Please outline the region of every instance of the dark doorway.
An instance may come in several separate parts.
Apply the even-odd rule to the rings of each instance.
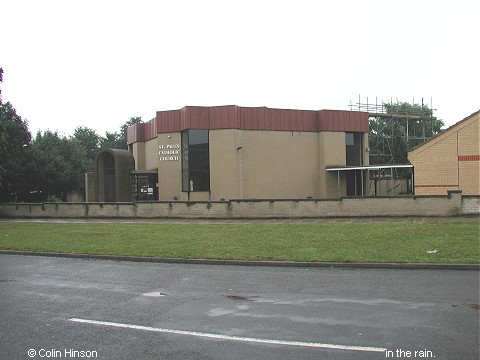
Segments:
[[[106,152],[103,159],[104,169],[104,178],[105,200],[107,202],[116,202],[115,189],[115,159],[113,155]]]
[[[95,194],[95,201],[104,202],[124,202],[131,201],[131,173],[135,168],[135,162],[133,156],[129,151],[121,149],[104,149],[95,157],[95,186],[94,190]]]
[[[136,171],[132,172],[132,199],[136,201],[155,201],[159,199],[158,186],[158,170],[148,170],[146,171]]]
[[[347,171],[346,176],[346,195],[349,196],[363,196],[364,192],[363,194],[362,187],[364,182],[362,179],[363,174],[362,170],[350,170],[352,171]]]

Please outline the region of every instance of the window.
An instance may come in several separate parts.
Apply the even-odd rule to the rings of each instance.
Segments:
[[[362,151],[363,147],[362,140],[362,133],[345,133],[346,155],[346,166],[356,166],[363,165],[363,156]]]
[[[191,129],[182,132],[182,190],[186,192],[197,191],[210,191],[210,178],[209,155],[209,135],[208,130],[203,130]]]
[[[346,157],[346,166],[359,166],[363,165],[363,143],[362,145],[363,133],[345,133]],[[363,172],[360,170],[354,170],[350,171],[347,171],[346,180],[346,192],[347,196],[354,196],[363,195],[364,193],[362,186],[364,185]]]
[[[353,146],[354,144],[354,133],[345,133],[345,138],[346,146]]]

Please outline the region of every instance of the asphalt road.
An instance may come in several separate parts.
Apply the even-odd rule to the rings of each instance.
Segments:
[[[295,268],[219,266],[123,262],[10,255],[0,255],[0,359],[94,358],[105,359],[373,359],[397,358],[479,359],[479,271]]]

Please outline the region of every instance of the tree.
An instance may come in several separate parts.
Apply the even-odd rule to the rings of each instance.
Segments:
[[[112,133],[108,132],[106,132],[104,137],[101,138],[100,143],[100,148],[102,149],[111,148],[118,149],[122,149],[123,145],[120,141],[120,137],[118,133],[116,132]]]
[[[79,126],[74,130],[74,134],[70,138],[71,141],[77,141],[80,145],[84,147],[86,152],[86,160],[88,165],[87,167],[89,171],[93,170],[93,162],[99,150],[102,139],[96,132],[95,130],[85,127]]]
[[[127,149],[127,142],[126,133],[128,127],[142,121],[140,117],[132,117],[121,126],[120,133],[113,133],[107,132],[104,137],[99,136],[95,130],[80,126],[76,128],[73,135],[69,137],[59,136],[57,132],[45,131],[39,131],[33,141],[28,129],[28,123],[20,117],[10,103],[2,103],[0,98],[0,202],[23,201],[45,201],[50,198],[66,200],[67,194],[73,191],[84,192],[84,174],[94,169],[94,160],[100,148],[110,148]],[[3,71],[0,67],[0,83],[2,79]]]
[[[0,68],[0,83],[4,82],[3,81],[3,68]],[[1,86],[0,89],[0,105],[2,102],[2,95]]]
[[[132,117],[120,127],[120,133],[114,132],[115,133],[106,132],[105,137],[101,139],[100,148],[104,149],[105,148],[128,149],[127,142],[127,128],[135,124],[143,122],[141,117]]]
[[[409,150],[441,132],[444,125],[444,122],[433,117],[433,110],[428,108],[428,106],[403,102],[394,104],[384,104],[385,114],[369,120],[369,129],[370,164],[403,164],[408,163],[407,155]]]
[[[5,171],[0,162],[0,191],[2,188],[2,178],[4,175]],[[0,85],[3,81],[3,68],[0,68]],[[1,146],[2,140],[3,132],[0,132],[0,146]],[[0,105],[2,104],[1,87],[0,88]],[[0,152],[0,156],[4,153]],[[3,141],[6,141],[4,138]],[[1,147],[0,148],[1,151]]]
[[[30,184],[32,193],[37,195],[35,201],[46,201],[50,195],[65,201],[68,193],[72,191],[81,191],[84,187],[84,174],[88,170],[87,151],[80,141],[60,136],[55,132],[48,131],[38,132],[29,149],[31,153],[31,162],[30,167],[32,175]]]
[[[0,201],[3,202],[23,200],[27,191],[26,186],[28,178],[27,169],[25,165],[27,158],[26,148],[31,140],[31,136],[28,130],[28,123],[18,115],[10,102],[0,103]]]
[[[127,149],[128,145],[127,144],[127,128],[131,126],[138,123],[142,123],[143,122],[141,117],[132,117],[122,125],[120,129],[120,135],[119,142],[122,146],[122,148]]]

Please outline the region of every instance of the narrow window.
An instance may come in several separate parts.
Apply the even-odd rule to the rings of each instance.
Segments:
[[[210,191],[210,178],[209,155],[209,135],[208,130],[191,129],[182,132],[182,189],[184,192],[201,191]]]
[[[362,151],[363,147],[362,140],[362,133],[345,133],[346,155],[346,166],[356,166],[363,165],[363,156]]]
[[[363,154],[362,133],[345,133],[346,157],[346,166],[359,166],[363,165]],[[346,192],[347,196],[356,196],[363,195],[364,193],[362,186],[364,182],[362,178],[363,174],[361,170],[353,170],[347,171],[346,178]]]

